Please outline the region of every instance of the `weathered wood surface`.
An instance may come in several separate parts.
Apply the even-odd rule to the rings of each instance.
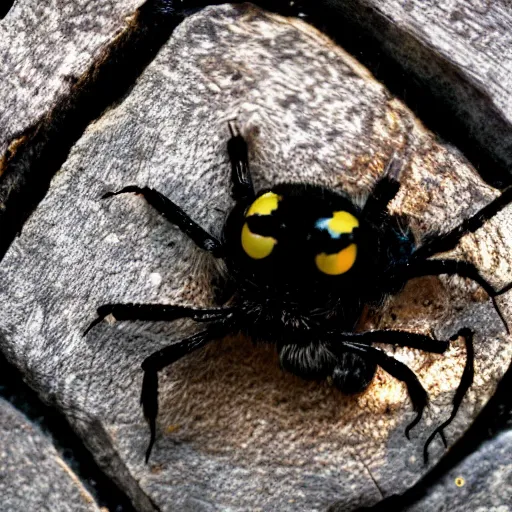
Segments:
[[[469,457],[451,471],[430,491],[429,495],[413,506],[407,509],[407,512],[436,512],[442,509],[443,505],[448,505],[451,512],[483,511],[504,512],[510,511],[512,502],[512,465],[510,457],[510,449],[512,445],[512,432],[508,431],[489,442],[485,443],[477,452]]]
[[[317,5],[354,22],[357,30],[367,30],[381,45],[381,51],[397,61],[407,77],[413,77],[415,83],[424,86],[426,95],[432,93],[437,104],[431,104],[431,109],[436,111],[437,126],[441,129],[445,115],[447,124],[452,116],[460,121],[458,128],[467,132],[461,139],[474,141],[480,153],[486,153],[503,169],[512,169],[512,63],[512,6],[509,0],[388,0],[384,2],[380,0],[321,0]],[[475,161],[482,157],[475,153],[469,141],[467,150],[474,153]],[[451,134],[455,140],[460,138],[455,134]]]
[[[509,430],[482,445],[479,449],[449,471],[430,488],[427,494],[419,499],[412,505],[404,507],[391,504],[385,500],[371,509],[375,512],[386,512],[390,510],[402,510],[406,512],[435,512],[446,510],[453,512],[509,512],[512,501],[512,488],[510,481],[512,474],[512,466],[510,458],[510,448],[512,441],[512,432]],[[346,507],[341,503],[330,508],[328,512],[346,512]]]
[[[7,402],[0,398],[0,509],[4,512],[38,511],[71,512],[101,512],[93,498],[80,482],[78,478],[58,454],[51,441],[38,427],[30,422]]]
[[[394,153],[403,159],[402,191],[390,207],[411,216],[418,238],[436,230],[445,230],[490,201],[497,192],[484,184],[459,152],[440,143],[360,65],[307,24],[266,14],[253,7],[211,7],[185,20],[122,103],[89,127],[52,183],[50,191],[7,254],[0,268],[0,327],[3,349],[42,396],[58,403],[108,472],[136,499],[139,510],[152,510],[145,493],[163,510],[323,510],[340,500],[345,510],[379,501],[382,495],[407,489],[427,470],[421,457],[424,440],[440,420],[448,417],[464,363],[463,343],[459,339],[443,357],[430,355],[400,348],[392,352],[414,369],[432,397],[432,408],[407,442],[402,433],[413,415],[404,387],[381,371],[367,393],[348,399],[326,385],[307,383],[280,371],[273,348],[253,347],[248,340],[227,339],[181,361],[162,374],[158,440],[149,467],[142,462],[148,434],[138,403],[141,381],[140,363],[146,355],[189,332],[191,324],[101,324],[84,339],[82,333],[100,303],[122,301],[211,305],[217,265],[135,196],[100,201],[102,193],[133,183],[155,187],[177,202],[203,226],[218,235],[230,205],[227,120],[236,118],[250,145],[250,156],[256,187],[292,180],[318,183],[364,197]],[[447,338],[464,325],[476,329],[476,380],[447,436],[451,443],[465,430],[492,392],[511,360],[512,346],[486,295],[465,280],[431,278],[413,281],[399,297],[361,326],[405,328]],[[512,278],[512,213],[509,208],[475,235],[464,238],[456,255],[474,263],[497,288]],[[498,300],[507,318],[511,316],[510,296]],[[431,447],[434,462],[444,453],[438,441]]]
[[[36,0],[17,0],[5,18],[0,21],[0,60],[2,71],[0,78],[0,155],[4,155],[9,144],[16,144],[16,136],[36,122],[50,109],[58,97],[69,92],[70,87],[90,65],[103,46],[110,44],[121,30],[125,29],[134,10],[141,4],[142,0],[89,1],[77,0],[70,2],[40,2]]]

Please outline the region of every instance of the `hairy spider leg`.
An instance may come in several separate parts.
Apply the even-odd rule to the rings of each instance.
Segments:
[[[448,419],[436,428],[432,434],[428,438],[424,446],[424,463],[428,464],[428,447],[439,432],[445,448],[448,446],[443,431],[454,419],[465,395],[473,383],[474,373],[474,362],[473,331],[468,328],[462,328],[450,339],[453,341],[460,337],[464,337],[466,352],[466,362],[460,382],[453,399],[453,406],[452,411]]]
[[[171,223],[175,225],[184,233],[200,248],[211,253],[217,257],[222,257],[223,249],[221,242],[211,235],[194,221],[177,205],[158,191],[148,187],[139,187],[131,184],[116,192],[108,192],[101,197],[103,199],[125,193],[132,193],[141,194],[151,206],[157,210],[162,215]]]
[[[156,190],[148,187],[141,187],[134,185],[129,185],[118,191],[105,193],[101,198],[104,199],[126,193],[141,194],[147,202],[170,222],[175,225],[185,234],[200,248],[211,253],[216,257],[223,257],[224,252],[222,243],[197,224],[185,211],[165,196]],[[246,140],[238,133],[238,129],[235,124],[230,122],[229,127],[231,137],[228,142],[228,152],[232,168],[232,195],[238,203],[249,203],[255,196],[248,164],[248,152]]]
[[[236,123],[229,121],[228,125],[231,137],[228,141],[227,146],[228,153],[232,169],[231,177],[232,185],[232,197],[238,203],[250,204],[254,199],[255,194],[249,167],[248,158],[248,148],[247,143],[240,133]]]
[[[87,328],[84,333],[84,337],[94,327],[109,315],[112,315],[117,321],[134,321],[138,320],[145,321],[172,321],[181,318],[191,318],[196,321],[215,321],[224,320],[230,317],[234,313],[234,308],[198,309],[184,306],[174,305],[152,304],[124,303],[114,303],[110,304],[105,304],[97,308],[97,317]]]
[[[508,335],[510,332],[509,327],[496,301],[496,297],[502,293],[502,290],[497,291],[493,287],[479,272],[477,268],[472,263],[464,261],[449,259],[433,259],[435,260],[414,261],[406,270],[409,279],[416,277],[431,275],[457,275],[461,277],[468,278],[474,281],[484,289],[491,299],[494,307],[505,327]]]
[[[387,207],[389,203],[396,195],[400,187],[398,179],[402,168],[402,162],[393,157],[389,162],[382,176],[377,182],[367,200],[363,210],[363,217],[380,225],[389,215],[387,212]]]
[[[147,464],[156,438],[156,420],[158,413],[158,371],[175,362],[190,353],[197,350],[210,342],[227,334],[231,331],[231,326],[224,323],[212,324],[206,329],[171,345],[165,347],[155,352],[146,358],[141,365],[144,373],[140,402],[142,406],[144,415],[150,427],[150,440],[146,451],[145,460]]]
[[[393,377],[405,383],[413,406],[413,409],[417,414],[414,420],[406,427],[405,434],[408,439],[410,439],[409,431],[420,422],[423,412],[429,401],[428,395],[415,373],[405,364],[388,355],[380,349],[360,343],[341,340],[340,347],[330,347],[338,353],[342,347],[355,353],[363,354],[367,360],[372,361],[383,369]]]
[[[107,304],[100,306],[97,310],[98,317],[91,323],[84,333],[85,336],[90,330],[107,316],[111,314],[118,320],[141,321],[171,321],[181,318],[191,318],[196,321],[214,322],[208,329],[158,351],[146,358],[142,364],[144,375],[141,399],[144,415],[150,427],[150,442],[146,454],[146,462],[147,464],[156,436],[156,419],[158,412],[158,371],[174,362],[185,355],[201,347],[216,338],[228,333],[232,329],[228,325],[228,321],[234,315],[235,308],[199,309],[175,305],[149,304]]]
[[[375,330],[360,332],[347,332],[331,331],[328,333],[329,339],[342,339],[349,342],[357,343],[363,345],[370,345],[374,343],[381,343],[417,349],[428,352],[442,354],[449,348],[449,342],[435,339],[427,335],[399,330],[385,329],[383,330]]]
[[[433,255],[454,249],[462,237],[469,233],[473,233],[477,230],[504,208],[512,202],[512,186],[509,186],[495,199],[472,216],[464,220],[457,226],[447,233],[431,237],[414,252],[413,258],[417,260],[423,260]],[[510,289],[512,283],[505,288]],[[498,294],[504,293],[503,288]]]

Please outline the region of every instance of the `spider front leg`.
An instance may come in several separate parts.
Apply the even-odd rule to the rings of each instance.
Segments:
[[[507,322],[499,308],[496,301],[496,297],[509,290],[509,285],[500,290],[495,290],[493,286],[480,274],[478,270],[473,264],[468,262],[449,259],[435,259],[433,260],[413,261],[405,270],[408,279],[430,275],[456,275],[473,280],[484,289],[491,299],[494,307],[505,327],[508,334],[510,331]]]
[[[150,304],[118,303],[100,305],[97,310],[97,317],[87,328],[84,333],[84,337],[94,327],[106,318],[107,316],[112,315],[116,320],[141,321],[172,321],[181,318],[191,318],[196,321],[218,321],[230,319],[234,313],[234,308],[200,309],[176,305]]]
[[[439,253],[446,252],[455,248],[458,243],[463,236],[469,233],[473,233],[483,226],[484,223],[492,218],[504,208],[512,202],[512,186],[508,186],[499,196],[486,206],[454,228],[447,233],[431,237],[416,250],[413,257],[418,260],[424,260],[429,257]],[[508,288],[512,287],[511,283]]]
[[[248,204],[254,200],[255,196],[248,160],[248,148],[247,143],[239,131],[238,127],[234,122],[230,121],[228,125],[230,131],[231,137],[228,142],[227,148],[232,168],[231,178],[232,184],[232,197],[238,203]]]
[[[168,220],[168,221],[176,226],[191,239],[200,248],[211,253],[217,257],[223,257],[223,248],[221,242],[211,235],[194,221],[177,205],[158,191],[148,187],[139,187],[134,185],[130,185],[116,192],[109,192],[103,195],[102,199],[126,193],[134,193],[142,195],[150,205]]]
[[[385,169],[383,175],[375,185],[371,193],[368,198],[363,210],[363,217],[370,221],[380,225],[388,215],[387,210],[388,205],[392,199],[396,196],[400,187],[399,178],[402,167],[402,162],[394,157],[392,157]]]
[[[157,351],[150,355],[143,361],[142,366],[144,373],[141,395],[141,404],[143,409],[143,413],[150,427],[150,440],[146,451],[145,460],[147,464],[156,438],[156,420],[158,413],[158,372],[168,366],[190,353],[197,350],[213,340],[220,338],[232,331],[232,326],[225,323],[211,324],[207,329]]]

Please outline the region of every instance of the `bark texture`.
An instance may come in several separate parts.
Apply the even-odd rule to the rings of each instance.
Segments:
[[[212,234],[218,235],[231,204],[227,150],[228,120],[236,119],[249,144],[252,173],[257,189],[286,181],[308,182],[346,191],[363,202],[393,154],[404,161],[400,192],[389,208],[410,217],[419,242],[430,233],[447,231],[496,197],[499,192],[484,183],[462,154],[427,131],[414,115],[361,65],[317,30],[296,19],[284,18],[247,5],[210,7],[184,20],[123,100],[89,125],[50,184],[50,190],[6,254],[0,266],[0,341],[2,350],[42,397],[64,412],[107,473],[128,493],[138,510],[241,510],[322,511],[335,504],[342,511],[376,503],[384,496],[406,490],[428,471],[422,460],[423,444],[432,430],[449,415],[465,361],[463,340],[455,341],[445,355],[431,355],[415,350],[382,347],[414,370],[430,394],[432,406],[407,442],[402,432],[414,416],[404,386],[380,370],[366,393],[348,399],[326,384],[309,383],[280,371],[273,347],[254,347],[249,340],[227,338],[187,357],[160,374],[159,435],[149,467],[143,462],[148,433],[138,404],[142,375],[139,365],[145,356],[193,331],[193,323],[101,323],[85,339],[82,334],[100,304],[111,302],[152,302],[210,306],[222,267],[135,196],[121,196],[101,201],[102,194],[133,184],[154,187],[172,199]],[[512,345],[487,295],[465,279],[425,278],[412,281],[403,292],[363,321],[361,328],[402,328],[446,339],[464,325],[475,330],[476,380],[447,434],[450,444],[459,438],[485,404],[512,360]],[[464,237],[452,256],[472,262],[497,289],[512,280],[512,210],[510,206],[475,234]],[[512,323],[512,300],[509,294],[497,300],[506,318]],[[431,446],[432,465],[445,453],[440,440]],[[504,482],[511,474],[501,457],[495,467]]]
[[[72,512],[101,512],[93,498],[80,482],[78,478],[62,459],[46,435],[7,402],[0,398],[0,483],[1,511],[6,512],[19,512],[25,510]]]
[[[143,2],[139,0],[96,1],[79,0],[71,2],[39,2],[35,0],[18,0],[5,18],[0,21],[0,61],[2,65],[2,73],[0,77],[0,127],[0,155],[4,154],[11,143],[15,149],[17,137],[36,122],[52,107],[58,97],[69,92],[70,87],[88,67],[104,45],[111,43],[118,33],[125,28],[131,14]]]

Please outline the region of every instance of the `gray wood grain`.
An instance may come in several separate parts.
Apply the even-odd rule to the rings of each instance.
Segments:
[[[3,512],[39,511],[66,512],[101,512],[92,497],[69,467],[61,458],[46,435],[7,402],[0,398],[0,490],[1,502],[0,507]]]
[[[225,339],[179,362],[161,374],[159,435],[149,467],[142,462],[148,434],[138,403],[141,381],[140,361],[148,354],[194,329],[190,324],[101,324],[84,339],[81,334],[101,302],[130,301],[207,305],[213,302],[212,282],[220,266],[134,196],[100,201],[102,193],[133,183],[154,187],[169,196],[212,233],[218,234],[230,205],[227,120],[236,118],[249,143],[254,182],[258,188],[282,181],[305,181],[347,191],[363,200],[393,154],[403,158],[402,190],[389,208],[410,216],[418,238],[455,225],[496,196],[455,148],[441,144],[358,63],[307,24],[267,14],[247,6],[210,8],[185,20],[124,101],[90,126],[52,182],[50,191],[0,265],[0,328],[2,349],[42,396],[57,403],[90,446],[98,461],[132,497],[146,494],[163,510],[323,510],[340,500],[346,510],[378,501],[382,495],[406,489],[428,470],[421,461],[423,443],[437,423],[448,416],[465,360],[461,339],[442,357],[405,349],[390,351],[414,369],[431,395],[432,407],[407,443],[402,432],[413,416],[404,387],[381,371],[365,394],[348,399],[328,386],[303,381],[280,370],[272,347],[254,347],[248,340]],[[360,326],[405,328],[446,338],[464,325],[476,329],[476,380],[448,434],[450,443],[460,436],[492,393],[512,357],[512,346],[486,295],[465,280],[428,278],[411,282],[401,295]],[[497,288],[512,277],[512,212],[509,208],[473,236],[464,237],[455,255],[473,262]],[[498,302],[509,319],[512,303],[509,295]],[[431,447],[434,463],[443,453],[440,441]],[[149,501],[137,506],[149,511]]]
[[[112,42],[120,30],[127,27],[130,16],[143,0],[104,0],[98,1],[78,0],[71,2],[40,2],[36,0],[17,0],[5,18],[0,21],[0,61],[2,68],[0,79],[0,156],[4,154],[10,143],[16,144],[15,138],[47,112],[58,97],[67,93],[70,87],[90,65],[103,46]]]
[[[512,99],[510,94],[512,70],[512,5],[509,0],[371,0],[327,0],[321,4],[355,23],[356,30],[366,30],[380,43],[382,52],[398,62],[407,77],[414,77],[414,82],[433,94],[435,101],[431,108],[436,110],[437,127],[442,128],[443,113],[458,118],[459,128],[467,132],[464,137],[471,138],[478,144],[481,152],[487,153],[504,169],[512,169]]]
[[[512,431],[507,431],[491,441],[487,442],[477,451],[452,470],[430,491],[429,495],[413,506],[408,508],[406,512],[433,512],[442,510],[443,505],[448,504],[451,512],[473,511],[508,512],[512,509],[512,465],[510,457],[510,448],[512,444]]]

